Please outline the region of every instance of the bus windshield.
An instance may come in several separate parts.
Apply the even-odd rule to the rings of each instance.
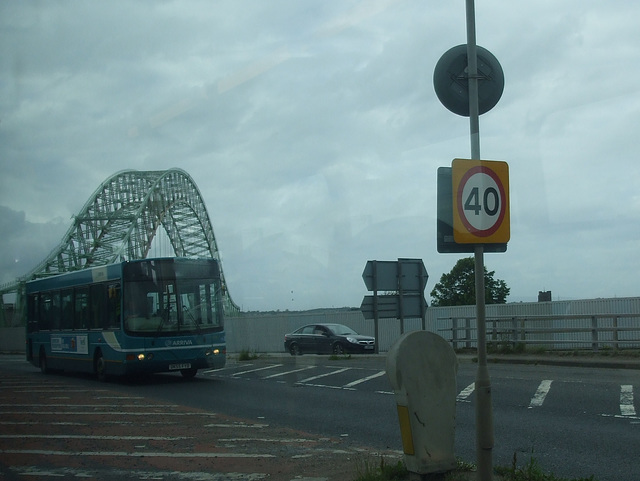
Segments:
[[[125,277],[123,297],[124,307],[124,330],[131,335],[174,335],[195,332],[221,330],[223,327],[219,277],[194,278],[190,274],[202,275],[204,272],[190,272],[183,267],[180,273],[173,272],[168,265],[138,264],[136,270]]]

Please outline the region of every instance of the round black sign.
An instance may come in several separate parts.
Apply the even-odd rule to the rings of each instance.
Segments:
[[[469,116],[469,95],[467,66],[468,68],[467,45],[463,44],[452,48],[444,53],[436,65],[433,79],[435,92],[442,104],[453,113],[463,116]],[[478,102],[479,114],[485,113],[494,107],[500,99],[504,89],[504,76],[502,68],[495,56],[482,47],[477,46]]]

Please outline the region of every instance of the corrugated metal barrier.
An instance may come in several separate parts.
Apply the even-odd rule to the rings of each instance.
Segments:
[[[620,298],[486,305],[488,343],[523,343],[528,346],[539,345],[547,349],[561,349],[640,348],[640,297]],[[261,313],[243,313],[238,317],[228,318],[226,322],[228,351],[233,352],[246,351],[260,353],[284,352],[284,335],[304,325],[314,323],[338,323],[347,325],[362,334],[374,336],[374,321],[365,319],[357,307],[340,309],[321,309],[312,311]],[[476,347],[475,305],[449,307],[427,308],[426,329],[436,333],[455,343],[455,348]],[[379,319],[378,343],[380,352],[387,352],[401,334],[399,319]],[[404,332],[422,329],[422,323],[420,319],[404,319]]]

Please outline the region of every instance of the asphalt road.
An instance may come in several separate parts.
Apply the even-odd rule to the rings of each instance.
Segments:
[[[384,357],[374,357],[332,361],[322,356],[271,356],[245,362],[231,361],[223,371],[202,372],[194,381],[185,382],[178,376],[163,375],[136,382],[116,382],[101,384],[85,377],[64,375],[45,376],[45,380],[86,390],[103,389],[117,391],[119,398],[140,399],[133,404],[159,405],[152,411],[161,418],[164,407],[227,417],[249,425],[260,425],[284,430],[284,436],[314,440],[296,448],[292,442],[285,452],[276,452],[276,459],[291,461],[312,452],[344,451],[346,466],[354,467],[354,452],[382,453],[391,458],[400,456],[401,445],[394,396],[384,370]],[[640,431],[639,402],[634,395],[640,388],[640,370],[611,368],[502,363],[489,365],[492,383],[495,439],[494,465],[510,465],[515,454],[520,464],[526,463],[533,456],[546,471],[567,477],[587,477],[591,475],[602,481],[632,481],[640,478],[637,460]],[[475,399],[473,385],[477,365],[462,358],[457,376],[456,435],[455,455],[470,462],[475,461]],[[32,379],[39,379],[41,375],[15,361]],[[257,444],[248,440],[233,448],[240,451]],[[198,436],[211,436],[210,430],[200,430]],[[1,386],[3,395],[10,386],[5,382]],[[173,436],[179,436],[180,430],[172,429]],[[3,446],[8,440],[0,437]]]
[[[522,465],[534,457],[546,471],[568,477],[587,477],[592,475],[601,480],[638,480],[640,476],[637,460],[640,431],[639,402],[632,395],[640,389],[640,370],[594,367],[592,360],[586,359],[587,368],[574,360],[564,361],[565,365],[527,364],[489,364],[492,386],[495,440],[494,464],[511,465],[514,455]],[[394,398],[384,370],[384,358],[353,359],[333,362],[322,356],[305,356],[294,358],[283,356],[230,365],[225,371],[205,374],[221,382],[233,395],[214,400],[207,397],[206,388],[190,402],[201,408],[204,401],[223,411],[242,417],[257,418],[324,435],[341,437],[356,445],[364,445],[381,450],[402,450]],[[475,409],[473,387],[477,368],[474,363],[462,360],[459,366],[457,382],[459,392],[456,413],[456,455],[468,461],[475,461]],[[156,384],[148,388],[156,394]]]

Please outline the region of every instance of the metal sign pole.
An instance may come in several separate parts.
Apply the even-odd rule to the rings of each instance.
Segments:
[[[403,274],[402,269],[402,262],[398,259],[397,266],[398,293],[399,300],[399,304],[398,308],[399,312],[400,327],[400,331],[401,335],[404,334],[404,308],[403,303],[404,305],[403,294],[403,285],[402,278]]]
[[[477,396],[476,413],[476,427],[477,471],[479,481],[491,481],[493,468],[492,452],[494,443],[491,392],[491,383],[487,366],[486,345],[486,326],[483,245],[478,243],[474,248],[475,264],[475,274],[478,364],[475,387]],[[471,159],[480,160],[478,86],[477,55],[475,27],[475,15],[474,0],[466,0],[467,45],[468,69]]]
[[[378,290],[377,286],[378,282],[377,275],[377,261],[374,260],[372,265],[373,283],[373,303],[374,325],[375,346],[374,353],[377,354],[379,353],[379,323],[378,300]]]
[[[426,300],[425,302],[421,302],[420,317],[421,315],[422,330],[425,331],[426,329],[426,311],[427,307]],[[426,280],[424,275],[422,271],[420,271],[419,278],[420,286],[425,286],[426,288]],[[424,289],[425,288],[421,287],[421,294],[423,297],[423,293]]]

